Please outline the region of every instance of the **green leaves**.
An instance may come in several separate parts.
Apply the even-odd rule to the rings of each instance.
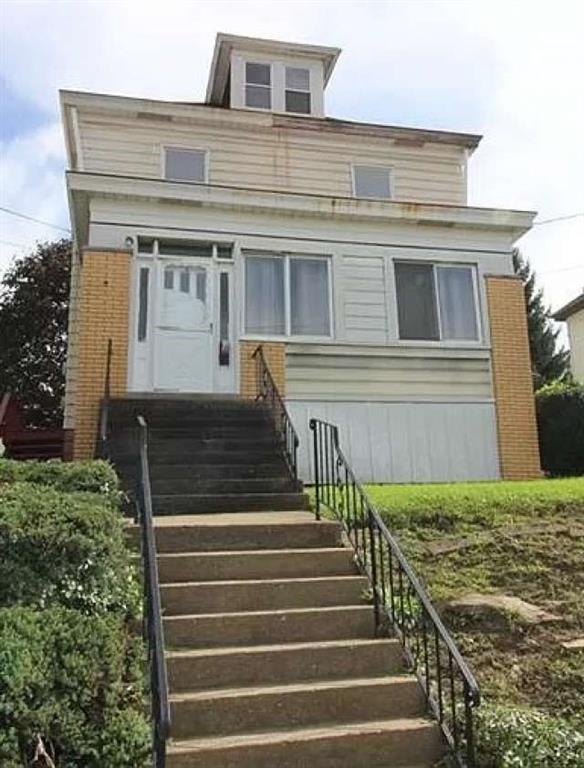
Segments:
[[[554,381],[539,390],[536,394],[536,406],[538,422],[541,458],[543,468],[552,475],[584,475],[584,385],[566,381]]]

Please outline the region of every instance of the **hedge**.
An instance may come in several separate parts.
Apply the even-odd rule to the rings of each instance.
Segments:
[[[60,482],[73,485],[74,472],[51,485],[21,482],[0,486],[0,605],[23,603],[41,607],[58,604],[87,613],[113,612],[130,617],[138,614],[140,604],[138,579],[125,540],[123,518],[117,505],[112,502],[109,489],[102,495],[84,492],[67,492],[57,489]],[[80,485],[87,486],[87,474]],[[94,477],[100,476],[100,467]]]
[[[62,491],[84,491],[98,493],[109,498],[113,503],[117,503],[120,495],[118,478],[113,468],[109,463],[100,460],[92,461],[63,462],[58,460],[44,461],[23,461],[0,459],[0,485],[4,483],[25,482],[51,486]]]
[[[543,469],[551,475],[558,476],[565,475],[584,475],[584,385],[571,382],[557,382],[541,388],[536,394],[536,403],[541,459]]]
[[[0,608],[0,764],[5,768],[19,768],[31,764],[38,735],[59,768],[146,768],[150,763],[150,727],[145,709],[142,645],[139,639],[129,634],[123,621],[114,615],[86,616],[76,611],[58,607],[42,610],[26,607]]]

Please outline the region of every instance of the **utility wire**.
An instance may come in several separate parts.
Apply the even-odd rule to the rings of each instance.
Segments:
[[[534,226],[540,226],[546,224],[567,220],[576,218],[580,217],[584,217],[584,212],[580,212],[574,214],[562,216],[541,221],[534,222]]]
[[[32,222],[53,228],[70,234],[70,230],[55,224],[41,220],[31,216],[0,206],[0,211]]]

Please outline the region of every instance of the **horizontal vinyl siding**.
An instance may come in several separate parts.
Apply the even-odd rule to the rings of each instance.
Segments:
[[[387,316],[385,286],[384,259],[380,256],[372,256],[356,258],[345,255],[340,261],[340,276],[343,317],[346,341],[360,341],[364,338],[373,343],[384,343],[387,339]]]
[[[351,164],[389,165],[393,170],[394,195],[399,199],[460,204],[465,204],[464,154],[461,148],[447,145],[427,144],[420,147],[395,146],[390,139],[356,136],[343,136],[298,129],[271,128],[265,121],[248,123],[230,120],[229,115],[212,123],[193,125],[115,117],[80,110],[79,121],[84,171],[160,178],[161,174],[161,145],[209,149],[211,154],[209,183],[340,196],[352,196]]]
[[[320,351],[296,350],[290,345],[287,351],[286,378],[288,395],[291,399],[337,401],[380,401],[396,399],[439,399],[454,398],[490,400],[492,396],[490,361],[488,355],[463,357],[457,356],[429,357],[424,350],[419,352],[418,357],[402,354],[399,349],[360,348],[358,354],[347,347],[331,347],[329,354],[323,355]]]

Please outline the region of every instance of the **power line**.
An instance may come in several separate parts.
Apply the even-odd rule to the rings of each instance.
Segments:
[[[580,212],[578,213],[572,214],[535,222],[534,221],[534,226],[540,226],[546,224],[567,220],[580,217],[584,217],[584,212]]]
[[[46,226],[65,232],[70,234],[70,230],[55,224],[41,220],[31,216],[0,206],[0,210],[6,213],[29,221]]]

